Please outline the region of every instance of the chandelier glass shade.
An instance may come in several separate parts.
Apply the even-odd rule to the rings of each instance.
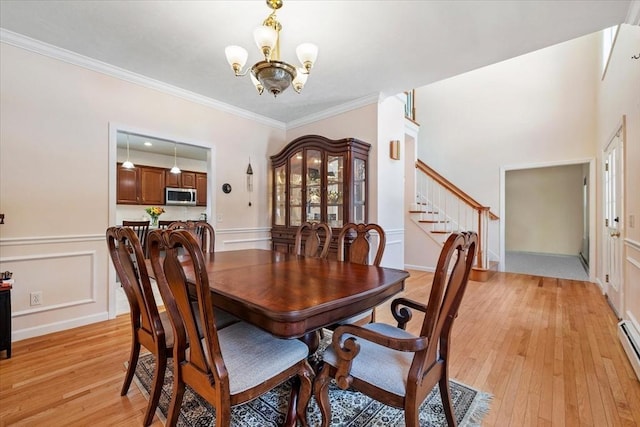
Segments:
[[[276,10],[282,7],[282,0],[266,0],[267,5],[274,11],[264,20],[262,25],[254,30],[254,39],[264,59],[256,63],[249,69],[242,71],[248,59],[248,51],[241,46],[228,46],[225,50],[226,57],[236,76],[243,76],[250,72],[251,80],[260,95],[265,89],[270,93],[276,96],[292,85],[296,92],[300,93],[306,83],[309,73],[317,58],[318,50],[316,45],[309,43],[303,43],[297,47],[296,54],[302,66],[298,68],[286,62],[280,60],[279,49],[279,33],[282,27],[276,16]]]

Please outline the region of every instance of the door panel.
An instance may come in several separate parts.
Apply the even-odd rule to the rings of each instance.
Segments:
[[[620,318],[624,310],[623,303],[622,257],[622,192],[621,182],[622,174],[622,129],[621,127],[609,143],[604,153],[603,177],[604,197],[603,203],[604,211],[604,233],[605,257],[604,261],[605,285],[605,292],[616,314]]]

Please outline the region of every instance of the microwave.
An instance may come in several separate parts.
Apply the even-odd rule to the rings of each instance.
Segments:
[[[166,187],[165,194],[165,205],[180,205],[195,206],[197,202],[196,193],[196,189],[184,188],[176,188]]]

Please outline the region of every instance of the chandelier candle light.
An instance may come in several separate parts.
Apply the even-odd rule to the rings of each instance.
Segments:
[[[296,54],[303,68],[298,68],[280,60],[279,43],[279,33],[282,28],[281,24],[277,21],[276,10],[282,7],[282,0],[266,0],[267,6],[274,11],[264,20],[262,25],[254,29],[254,38],[265,59],[256,63],[250,68],[250,77],[259,94],[266,90],[276,96],[285,90],[292,84],[295,91],[300,93],[306,82],[311,69],[316,61],[318,50],[316,45],[309,43],[303,43],[297,47]],[[228,46],[225,50],[226,57],[236,76],[245,76],[249,70],[242,71],[248,57],[247,50],[239,46]]]

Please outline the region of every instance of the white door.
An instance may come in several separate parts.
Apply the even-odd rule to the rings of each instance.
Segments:
[[[619,319],[623,312],[623,289],[621,256],[622,252],[622,192],[621,184],[622,180],[622,148],[623,144],[622,137],[622,126],[611,140],[605,150],[603,158],[604,177],[603,181],[604,191],[604,221],[603,240],[605,247],[604,254],[605,294]]]

